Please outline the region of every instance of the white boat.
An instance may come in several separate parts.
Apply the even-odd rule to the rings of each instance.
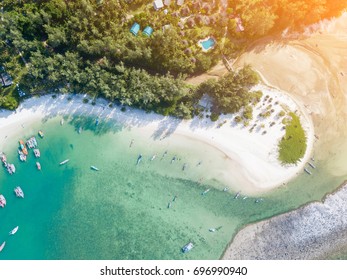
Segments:
[[[79,127],[78,132],[78,134],[81,134],[82,130],[82,127]]]
[[[61,119],[60,124],[61,125],[65,124],[64,123],[64,119]]]
[[[69,159],[67,159],[59,163],[59,165],[63,165],[67,163],[68,161],[69,163]]]
[[[201,193],[203,195],[207,194],[210,190],[211,189],[206,189],[205,191]]]
[[[189,252],[194,246],[192,242],[190,242],[188,243],[182,247],[182,252],[185,253]]]
[[[210,228],[209,231],[211,232],[215,232],[217,230],[214,228]]]
[[[309,162],[308,163],[314,170],[316,167],[313,163]]]
[[[306,168],[304,168],[304,170],[307,174],[311,175],[312,173]]]
[[[235,196],[234,195],[234,199],[236,199],[240,196],[240,192],[237,192]]]
[[[19,227],[20,226],[16,226],[14,229],[9,232],[9,235],[13,235],[18,231]]]
[[[34,149],[33,151],[36,158],[39,158],[40,156],[40,150],[38,149]]]
[[[4,208],[6,205],[6,200],[4,196],[2,195],[0,195],[0,207]]]
[[[2,251],[6,244],[5,240],[0,246],[0,253]]]
[[[226,187],[222,190],[225,192],[229,189]]]
[[[141,162],[142,158],[142,157],[141,153],[138,157],[136,165],[137,165]]]
[[[93,170],[98,171],[100,170],[96,167],[94,166],[89,167]]]
[[[157,155],[156,154],[152,156],[150,160],[153,161],[156,157]]]
[[[24,197],[24,193],[20,187],[18,185],[14,190],[15,193],[17,197],[25,198]]]
[[[39,162],[36,162],[37,169],[40,170],[41,170],[41,166]]]

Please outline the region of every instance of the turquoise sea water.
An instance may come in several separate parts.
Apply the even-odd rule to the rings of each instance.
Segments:
[[[41,154],[40,160],[42,171],[37,170],[35,164],[36,160],[31,151],[27,163],[21,163],[16,154],[18,139],[7,139],[5,151],[9,162],[15,163],[17,170],[13,176],[8,175],[2,167],[0,171],[0,193],[4,194],[7,200],[7,206],[0,210],[0,243],[6,240],[6,246],[0,254],[0,259],[218,259],[237,229],[249,223],[263,219],[299,206],[309,201],[317,200],[340,183],[344,178],[333,178],[326,175],[322,163],[316,162],[317,170],[314,176],[301,175],[287,186],[276,190],[265,196],[261,203],[255,203],[255,197],[233,199],[236,191],[224,192],[217,179],[199,183],[200,171],[206,161],[199,167],[197,163],[201,158],[201,150],[205,147],[191,144],[187,140],[187,146],[158,145],[153,141],[142,141],[141,136],[112,122],[101,121],[96,127],[94,118],[70,116],[62,127],[59,123],[60,117],[46,120],[29,127],[22,128],[21,139],[27,139],[41,128],[45,134],[44,140],[37,137]],[[20,185],[25,193],[25,199],[16,198],[13,192],[14,187]],[[181,247],[190,241],[194,243],[194,249],[185,255],[181,251]],[[8,232],[18,225],[20,230],[13,236],[9,236]],[[140,153],[144,156],[139,165],[135,163]],[[59,162],[70,158],[69,163],[59,167]],[[97,166],[101,171],[90,170],[91,165]],[[183,161],[188,163],[186,170],[182,170]],[[170,163],[174,155],[181,159]],[[217,232],[210,232],[208,228],[219,228]],[[150,161],[152,154],[157,154],[157,159]],[[209,187],[210,191],[205,195],[200,194]],[[84,129],[79,135],[78,130],[81,125]],[[129,147],[131,139],[135,140],[133,146]],[[166,150],[168,155],[161,158]]]

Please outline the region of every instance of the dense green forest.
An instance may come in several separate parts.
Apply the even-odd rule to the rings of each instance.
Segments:
[[[28,94],[41,94],[46,92],[69,93],[89,93],[93,98],[104,97],[113,102],[182,118],[190,118],[200,112],[197,103],[204,89],[209,92],[214,101],[212,109],[214,114],[234,112],[251,101],[249,89],[257,79],[255,74],[247,67],[238,73],[230,73],[218,83],[210,81],[196,88],[184,84],[185,77],[206,71],[224,55],[229,58],[235,57],[254,39],[288,27],[298,28],[302,25],[339,13],[346,5],[344,1],[306,0],[275,0],[205,1],[201,0],[187,1],[180,7],[173,0],[170,5],[157,11],[153,8],[153,0],[23,0],[19,1],[3,0],[0,30],[0,63],[13,78],[15,83],[10,88],[0,89],[0,106],[12,109],[19,105],[15,84],[19,83],[19,88]],[[216,47],[204,53],[197,41],[211,35],[216,41]],[[136,22],[140,24],[141,30],[136,37],[128,30]],[[153,35],[147,36],[141,32],[145,26],[151,26],[154,30]],[[244,31],[236,30],[237,20],[244,26]]]

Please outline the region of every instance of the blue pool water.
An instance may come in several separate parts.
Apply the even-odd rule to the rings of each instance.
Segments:
[[[206,50],[206,51],[211,48],[215,45],[215,41],[214,39],[210,37],[211,38],[206,39],[208,40],[201,41],[201,43],[200,43],[204,50]]]

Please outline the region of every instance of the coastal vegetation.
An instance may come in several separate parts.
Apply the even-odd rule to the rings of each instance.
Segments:
[[[31,0],[19,1],[3,0],[1,17],[0,34],[0,63],[12,77],[14,82],[9,88],[0,89],[0,106],[14,110],[20,100],[18,93],[19,89],[28,95],[47,93],[89,93],[93,100],[98,97],[103,97],[115,103],[182,118],[189,118],[200,113],[196,105],[201,93],[201,87],[195,88],[184,83],[185,77],[205,72],[223,57],[227,59],[236,57],[240,52],[257,38],[288,27],[297,28],[302,24],[307,24],[339,13],[346,5],[318,0],[314,1],[300,0],[288,2],[284,0],[260,0],[227,1],[225,6],[221,1],[186,1],[181,5],[177,5],[176,1],[156,11],[151,0],[130,0],[126,1],[110,0],[74,0],[68,1],[60,0],[38,1]],[[249,104],[251,99],[247,91],[255,80],[255,74],[248,68],[237,73],[232,72],[218,84],[211,82],[213,103],[213,114],[215,120],[219,113],[234,112]],[[214,38],[216,45],[206,53],[197,42],[208,36]],[[135,22],[140,25],[140,32],[135,36],[129,30]],[[147,25],[154,29],[153,34],[147,35],[142,32]]]
[[[281,140],[279,144],[279,159],[282,163],[287,164],[296,164],[304,155],[307,147],[306,138],[305,132],[300,122],[300,118],[294,113],[290,111],[289,117],[284,119],[286,133]]]

